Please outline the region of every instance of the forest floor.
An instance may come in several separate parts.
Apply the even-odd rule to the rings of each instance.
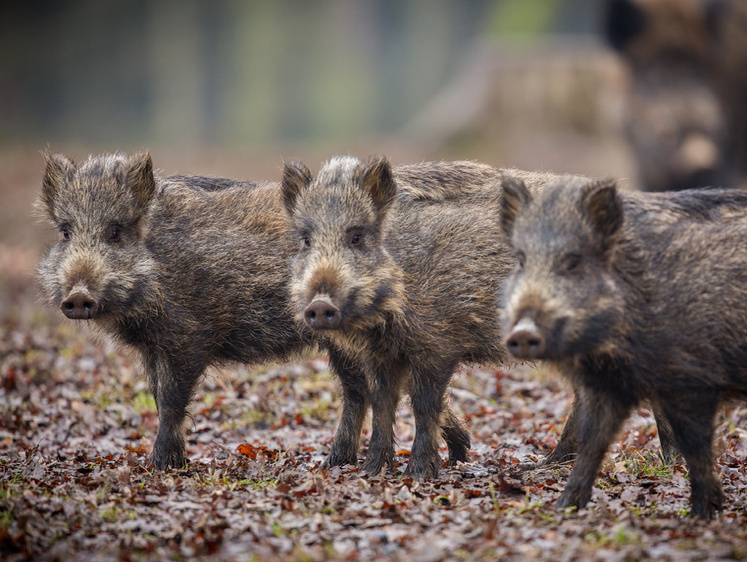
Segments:
[[[603,466],[588,507],[577,511],[558,511],[554,506],[571,469],[525,470],[519,465],[547,454],[557,442],[571,398],[557,378],[528,367],[505,370],[471,367],[458,371],[449,396],[456,411],[466,419],[473,439],[469,462],[443,470],[436,480],[416,481],[402,475],[415,432],[409,405],[401,405],[396,427],[398,449],[396,470],[371,478],[360,471],[371,430],[365,429],[358,465],[325,470],[320,467],[330,447],[340,408],[336,383],[323,356],[313,353],[290,364],[223,369],[210,372],[193,402],[187,440],[188,468],[164,472],[148,467],[147,458],[157,427],[157,413],[135,357],[93,339],[82,324],[58,320],[59,312],[41,307],[28,275],[37,257],[0,248],[0,412],[0,558],[7,560],[46,559],[191,559],[199,556],[213,560],[278,559],[366,559],[425,560],[488,558],[549,560],[714,559],[747,558],[747,411],[744,407],[725,408],[719,416],[714,447],[726,497],[725,510],[711,522],[690,517],[690,487],[685,464],[662,465],[652,414],[642,409],[629,421]]]

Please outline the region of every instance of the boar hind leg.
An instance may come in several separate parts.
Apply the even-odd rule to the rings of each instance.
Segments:
[[[466,462],[468,459],[468,451],[470,447],[470,436],[463,423],[447,403],[444,403],[440,425],[442,434],[447,444],[449,451],[449,465],[453,466],[460,462]]]
[[[394,467],[394,445],[395,439],[393,426],[395,421],[396,410],[400,397],[401,382],[406,371],[403,366],[396,366],[383,375],[378,375],[372,383],[370,398],[372,410],[372,434],[368,454],[362,469],[371,476],[379,474],[384,466]]]
[[[175,468],[181,468],[185,463],[185,420],[187,413],[187,407],[193,395],[200,373],[190,372],[177,369],[175,365],[161,359],[156,359],[148,362],[148,377],[158,411],[159,425],[150,460],[154,466],[160,469]]]
[[[341,417],[330,452],[324,463],[324,467],[342,466],[348,464],[356,465],[361,431],[368,405],[368,384],[365,375],[337,350],[330,349],[330,365],[341,381],[343,396],[343,405]]]
[[[661,449],[661,456],[664,464],[672,464],[679,453],[677,448],[676,441],[672,428],[666,417],[658,404],[652,404],[652,409],[657,427],[657,432],[659,437]]]
[[[559,508],[572,507],[583,508],[590,499],[593,485],[605,454],[614,438],[630,411],[632,404],[626,403],[618,396],[612,396],[604,392],[584,389],[576,393],[575,408],[575,425],[578,438],[578,455],[569,480],[557,503]]]
[[[576,412],[578,401],[576,396],[572,405],[559,440],[556,446],[548,456],[534,464],[525,463],[525,468],[550,468],[554,466],[575,460],[578,444],[576,430],[576,423],[577,421]]]
[[[713,423],[718,403],[718,396],[717,392],[701,391],[697,393],[679,395],[670,402],[661,401],[661,406],[671,426],[677,446],[688,465],[692,490],[693,514],[700,517],[709,518],[722,508],[724,496],[720,482],[714,471],[712,446],[713,434]]]
[[[576,432],[576,401],[575,399],[565,424],[559,441],[554,450],[546,457],[533,465],[525,462],[525,468],[550,468],[554,466],[575,460],[578,444]],[[656,405],[652,406],[662,451],[662,458],[665,464],[671,464],[678,454],[674,436],[670,425],[660,408]]]

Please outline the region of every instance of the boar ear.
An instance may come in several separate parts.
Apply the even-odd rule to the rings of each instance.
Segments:
[[[146,207],[155,194],[156,190],[156,186],[151,155],[148,151],[133,154],[129,161],[129,167],[126,173],[126,185],[132,189],[135,193],[137,206],[141,208]]]
[[[298,197],[310,184],[312,180],[312,176],[310,171],[302,162],[292,161],[284,165],[282,177],[282,192],[283,202],[288,213],[292,215]]]
[[[56,153],[45,152],[44,156],[46,163],[46,167],[42,184],[42,188],[41,201],[51,218],[55,219],[55,202],[63,184],[71,180],[75,170],[75,165],[73,161],[62,154]]]
[[[510,238],[513,230],[516,217],[523,208],[530,203],[532,198],[523,180],[514,177],[504,176],[502,180],[502,186],[503,194],[501,204],[501,225],[505,234]]]
[[[623,211],[622,204],[617,193],[616,182],[612,179],[603,179],[590,182],[583,190],[581,198],[582,210],[586,212],[595,230],[608,239],[618,232],[623,222]]]
[[[393,176],[391,166],[387,158],[383,156],[373,156],[365,164],[360,174],[359,184],[370,196],[376,209],[377,215],[381,218],[395,199],[397,191],[397,185]]]
[[[616,50],[620,52],[624,50],[630,42],[644,30],[645,26],[645,13],[635,0],[609,0],[605,11],[603,27],[606,38],[609,44]]]

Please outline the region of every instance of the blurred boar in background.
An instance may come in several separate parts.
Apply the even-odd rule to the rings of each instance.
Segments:
[[[255,362],[286,357],[307,343],[298,331],[287,303],[288,263],[295,247],[290,241],[278,183],[252,183],[192,176],[159,177],[154,174],[149,153],[130,155],[114,154],[92,157],[78,166],[62,154],[48,154],[40,203],[59,232],[59,241],[45,254],[37,273],[47,299],[70,319],[90,321],[100,332],[138,351],[158,408],[159,426],[151,458],[159,469],[184,465],[186,408],[206,367],[230,361]]]
[[[518,359],[549,360],[573,385],[575,392],[575,431],[578,438],[578,458],[558,506],[585,506],[604,455],[630,410],[646,399],[659,408],[670,424],[677,447],[689,465],[694,515],[709,517],[722,506],[723,492],[714,471],[712,450],[714,415],[723,397],[747,394],[747,252],[743,243],[747,236],[747,193],[734,190],[696,190],[667,194],[619,193],[613,181],[566,177],[535,195],[520,181],[509,179],[505,182],[501,222],[518,262],[504,286],[502,322],[508,348]]]
[[[745,176],[744,159],[747,154],[747,82],[743,70],[747,60],[747,3],[740,0],[608,0],[606,8],[604,30],[609,44],[620,53],[630,72],[625,129],[639,168],[639,183],[645,191],[663,191],[712,186],[734,186]]]

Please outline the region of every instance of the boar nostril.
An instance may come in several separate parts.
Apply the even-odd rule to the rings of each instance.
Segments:
[[[313,329],[335,329],[339,326],[341,318],[339,309],[330,301],[326,299],[317,299],[311,302],[304,311],[304,321]]]
[[[66,316],[71,319],[90,319],[94,317],[98,310],[98,303],[88,294],[81,292],[77,292],[68,296],[61,304],[61,309]]]
[[[506,340],[506,344],[510,352],[517,357],[525,359],[536,359],[543,356],[545,349],[545,342],[536,325],[531,319],[522,319],[514,328]]]

